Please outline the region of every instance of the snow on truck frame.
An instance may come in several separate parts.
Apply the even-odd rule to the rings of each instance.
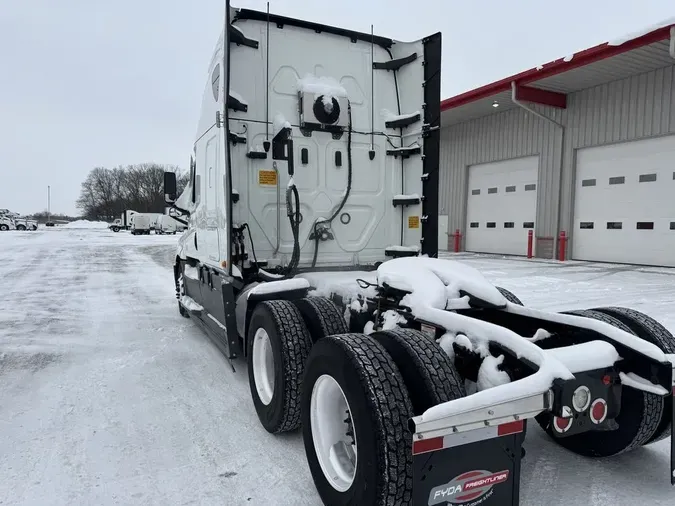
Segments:
[[[227,1],[225,28],[211,60],[187,188],[178,198],[174,173],[165,173],[165,192],[171,215],[189,227],[179,240],[174,270],[179,312],[199,324],[229,359],[246,356],[252,400],[262,426],[272,434],[302,428],[307,459],[318,492],[326,505],[462,504],[500,506],[518,505],[522,444],[528,421],[534,418],[556,443],[585,456],[607,457],[668,437],[672,432],[675,344],[672,334],[648,316],[626,308],[600,308],[551,314],[523,307],[513,293],[491,285],[473,268],[437,257],[441,37],[438,33],[410,44],[256,11],[230,8]]]

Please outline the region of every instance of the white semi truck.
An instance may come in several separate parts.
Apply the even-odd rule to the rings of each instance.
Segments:
[[[16,230],[16,226],[14,220],[7,215],[0,215],[0,231]]]
[[[490,284],[470,266],[437,258],[441,33],[410,43],[251,10],[231,8],[227,2],[225,25],[209,66],[187,189],[178,197],[174,173],[165,173],[166,201],[188,226],[176,250],[174,273],[179,312],[199,325],[230,360],[246,360],[252,400],[262,427],[272,433],[302,429],[308,465],[324,505],[454,505],[509,506],[518,505],[522,446],[527,425],[535,420],[556,444],[586,457],[610,457],[672,436],[675,338],[655,320],[632,309],[608,307],[554,314],[523,307],[516,295]],[[675,484],[675,462],[671,462],[670,481]]]
[[[18,217],[14,219],[15,225],[17,230],[24,231],[34,231],[38,229],[38,224],[37,220],[32,219],[24,217]]]
[[[155,229],[155,233],[160,235],[169,234],[176,235],[179,225],[183,230],[183,225],[177,222],[175,218],[167,214],[164,214],[159,217],[156,222]]]
[[[0,209],[0,230],[34,231],[38,229],[38,221],[26,217],[22,217],[20,214],[12,212],[7,209]]]
[[[157,217],[152,213],[134,213],[132,222],[130,230],[132,235],[149,235],[151,230],[155,229],[155,224]]]
[[[107,227],[114,232],[118,232],[121,230],[130,230],[133,222],[133,218],[137,211],[130,210],[126,210],[121,214],[121,218],[115,219],[112,224]]]

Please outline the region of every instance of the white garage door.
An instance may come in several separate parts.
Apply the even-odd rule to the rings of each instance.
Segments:
[[[576,259],[650,265],[675,266],[675,136],[664,137],[580,150],[577,154],[577,170],[575,194],[575,216],[572,257]]]
[[[500,254],[527,255],[527,231],[535,228],[537,181],[539,158],[535,156],[470,166],[467,209],[466,251]]]

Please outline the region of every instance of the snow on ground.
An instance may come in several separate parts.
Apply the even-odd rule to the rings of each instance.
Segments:
[[[30,234],[0,233],[0,278],[3,282],[0,326],[0,505],[47,505],[111,504],[290,505],[322,505],[308,471],[300,433],[272,437],[259,424],[251,401],[245,364],[235,359],[233,372],[226,359],[190,320],[179,317],[170,264],[178,236],[141,236],[91,229],[42,229]],[[549,442],[536,424],[529,425],[521,483],[521,505],[626,506],[638,503],[654,506],[673,505],[675,493],[668,480],[669,440],[605,461],[580,458]],[[461,255],[456,258],[483,271],[487,279],[514,291],[526,304],[545,311],[619,304],[645,311],[675,331],[675,270],[579,263],[559,263]]]
[[[77,220],[76,221],[70,222],[61,226],[61,228],[72,229],[108,229],[109,223],[101,221]]]

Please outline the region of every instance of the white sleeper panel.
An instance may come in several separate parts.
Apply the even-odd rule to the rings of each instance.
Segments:
[[[675,135],[578,150],[577,156],[573,244],[573,258],[581,260],[601,261],[648,265],[675,266]]]
[[[537,181],[539,162],[539,156],[527,157],[470,166],[468,179],[469,183],[467,204],[466,251],[515,255],[526,255],[528,230],[534,230],[536,211],[537,189]]]

